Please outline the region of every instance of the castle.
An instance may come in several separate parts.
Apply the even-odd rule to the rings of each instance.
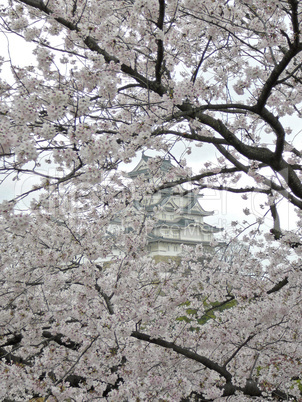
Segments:
[[[182,245],[193,246],[200,244],[206,246],[210,246],[214,238],[214,234],[220,232],[222,229],[210,225],[204,222],[204,218],[213,214],[213,212],[208,212],[203,209],[198,200],[199,196],[192,192],[186,192],[182,186],[178,185],[177,187],[162,189],[151,195],[147,195],[140,200],[135,202],[134,205],[138,212],[154,218],[156,222],[152,230],[148,235],[148,240],[147,249],[151,257],[177,257],[181,255]],[[133,179],[144,174],[147,180],[151,180],[148,164],[152,158],[143,154],[139,163],[127,176]],[[169,159],[162,159],[159,166],[159,170],[164,174],[174,167]],[[115,222],[117,225],[119,220],[117,216]]]

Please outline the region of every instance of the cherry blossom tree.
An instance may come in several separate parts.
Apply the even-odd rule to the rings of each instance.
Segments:
[[[7,0],[1,7],[1,41],[8,46],[1,59],[2,66],[0,116],[1,186],[36,177],[34,186],[1,203],[0,344],[1,399],[7,401],[41,400],[48,401],[187,401],[301,400],[302,335],[301,308],[301,213],[302,209],[301,158],[299,144],[302,95],[301,28],[302,4],[297,0],[121,0],[117,1],[75,0]],[[211,189],[239,194],[246,200],[256,194],[264,195],[263,216],[244,226],[235,222],[228,243],[236,252],[229,258],[227,245],[223,251],[183,248],[182,261],[154,262],[146,250],[147,237],[154,224],[154,218],[134,213],[133,203],[148,194],[190,182],[193,191]],[[119,166],[132,160],[138,152],[147,149],[171,156],[176,166],[155,182],[139,177],[129,183]],[[289,231],[283,229],[278,210],[281,201],[294,206],[297,220]],[[10,57],[15,35],[24,41],[23,54],[32,61],[15,61]],[[108,235],[108,227],[117,214],[131,230]],[[191,151],[200,149],[199,173],[193,174],[186,163]],[[205,146],[211,146],[217,155],[215,162],[206,160]],[[180,158],[175,151],[179,142],[186,143],[186,154]],[[149,164],[154,177],[160,176],[156,159]],[[20,203],[25,198],[32,200],[25,211],[20,211]],[[273,222],[270,232],[263,221],[269,214]]]

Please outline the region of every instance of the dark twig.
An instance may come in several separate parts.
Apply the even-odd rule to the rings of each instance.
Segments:
[[[193,74],[191,78],[191,80],[193,83],[194,84],[196,80],[198,73],[199,70],[202,64],[205,57],[205,55],[208,49],[210,43],[212,39],[212,37],[211,35],[205,47],[200,60],[198,65]]]

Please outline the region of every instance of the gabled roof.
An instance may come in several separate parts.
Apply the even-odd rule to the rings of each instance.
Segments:
[[[195,194],[192,198],[191,196],[191,201],[183,208],[181,208],[181,214],[186,214],[202,216],[209,216],[214,214],[214,212],[212,211],[205,211],[200,204],[196,195]]]

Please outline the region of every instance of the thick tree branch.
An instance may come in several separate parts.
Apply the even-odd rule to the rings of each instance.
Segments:
[[[23,337],[22,334],[15,333],[13,337],[8,339],[4,344],[0,345],[0,348],[2,348],[6,346],[14,346],[20,343]]]
[[[192,351],[186,348],[181,347],[172,342],[168,342],[160,338],[153,338],[146,334],[142,333],[138,331],[132,331],[131,336],[137,339],[150,343],[160,346],[167,349],[171,349],[175,352],[188,358],[200,363],[209,369],[216,372],[225,378],[228,383],[231,383],[232,375],[223,367],[219,365],[211,360]]]
[[[287,275],[284,279],[277,283],[274,287],[267,291],[267,294],[271,294],[277,292],[282,289],[282,288],[288,284],[288,279]]]
[[[106,294],[106,293],[102,291],[100,286],[99,286],[96,281],[95,287],[96,289],[100,294],[103,298],[106,304],[106,306],[108,310],[110,315],[113,315],[114,313],[114,309],[113,305],[111,301],[111,297]]]
[[[258,99],[257,106],[257,110],[261,113],[262,110],[271,94],[271,91],[276,84],[280,76],[292,60],[298,53],[302,51],[302,46],[298,43],[289,49],[284,55],[281,61],[275,66],[270,75],[266,81],[260,94]],[[295,1],[293,0],[293,2],[297,2]]]
[[[270,205],[270,209],[272,217],[274,222],[274,226],[272,230],[272,234],[273,232],[276,240],[278,240],[280,237],[281,233],[280,220],[279,216],[275,202],[274,202]]]
[[[227,141],[221,138],[214,137],[201,135],[196,132],[195,130],[191,129],[191,135],[187,132],[179,132],[174,130],[164,129],[159,129],[161,130],[157,130],[152,133],[152,136],[157,136],[165,134],[173,134],[177,136],[182,138],[195,140],[199,142],[201,142],[213,144],[219,144],[228,145]]]
[[[283,178],[291,190],[298,198],[302,199],[302,184],[296,173],[290,165],[281,158],[281,161],[276,159],[275,153],[268,149],[263,147],[255,147],[245,144],[236,137],[221,121],[203,113],[196,112],[189,107],[182,105],[183,108],[188,110],[188,114],[193,118],[197,118],[201,122],[212,128],[217,132],[242,155],[251,160],[255,160],[266,164],[279,173]]]
[[[64,335],[60,334],[54,334],[56,335],[51,334],[51,332],[45,330],[42,332],[42,336],[47,339],[48,342],[53,341],[58,344],[66,347],[73,350],[77,350],[80,348],[81,344],[75,342],[70,340],[62,340],[66,337]]]
[[[248,173],[249,169],[249,166],[246,166],[242,163],[229,152],[223,146],[219,144],[215,144],[215,146],[220,153],[227,159],[236,167],[238,168],[238,170]]]
[[[278,118],[279,117],[276,117],[270,112],[265,108],[262,108],[260,114],[259,114],[263,119],[266,123],[267,122],[274,131],[277,137],[275,152],[275,157],[276,161],[281,162],[282,158],[282,154],[284,150],[285,140],[285,132],[283,127]]]
[[[157,39],[157,58],[155,68],[155,77],[156,81],[160,86],[161,82],[161,75],[162,65],[164,57],[164,51],[163,40],[161,39]],[[158,0],[159,2],[159,18],[158,16],[157,26],[163,34],[163,28],[165,12],[165,0]]]
[[[32,364],[25,361],[22,357],[16,356],[11,352],[6,350],[5,348],[0,347],[0,357],[1,361],[2,359],[6,361],[7,363],[22,364],[28,366],[32,366]]]
[[[291,14],[291,19],[293,30],[293,36],[294,46],[297,47],[299,46],[300,40],[300,30],[299,25],[298,10],[299,0],[288,0],[289,5],[290,3],[292,13]]]

